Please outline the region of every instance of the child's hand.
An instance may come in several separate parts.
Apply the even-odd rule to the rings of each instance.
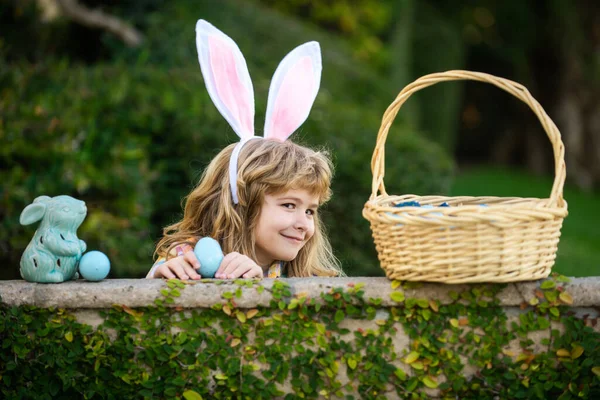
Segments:
[[[183,280],[193,279],[198,280],[202,278],[195,270],[200,268],[200,264],[193,251],[188,251],[186,253],[170,259],[166,262],[157,267],[154,273],[154,278],[165,278],[169,279],[176,278]]]
[[[249,278],[263,278],[263,271],[261,267],[256,264],[253,260],[246,256],[236,252],[233,252],[226,255],[220,264],[219,268],[215,274],[215,278],[222,279]]]

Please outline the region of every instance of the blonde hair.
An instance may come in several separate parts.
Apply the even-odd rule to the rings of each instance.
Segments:
[[[239,204],[233,204],[229,182],[228,165],[235,144],[231,144],[220,152],[205,169],[199,182],[185,200],[183,220],[164,228],[164,235],[157,245],[155,256],[168,257],[175,246],[182,243],[189,243],[190,238],[209,236],[217,240],[221,245],[225,254],[236,251],[256,261],[254,233],[265,195],[284,192],[290,189],[304,189],[317,196],[321,205],[331,198],[332,165],[327,152],[313,150],[289,141],[282,142],[266,139],[257,139],[244,144],[238,160],[238,192]],[[332,276],[344,275],[334,255],[322,223],[317,213],[314,218],[315,232],[299,252],[295,259],[286,263],[287,277]]]

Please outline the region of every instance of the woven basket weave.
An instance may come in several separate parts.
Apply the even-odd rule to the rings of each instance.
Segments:
[[[389,279],[452,283],[491,282],[507,282],[542,279],[548,276],[554,263],[563,220],[567,215],[567,204],[563,197],[563,187],[565,179],[564,147],[558,129],[539,104],[524,86],[509,80],[482,73],[463,71],[450,71],[424,76],[404,88],[384,113],[371,164],[373,176],[372,193],[363,210],[363,215],[370,223],[381,266]],[[510,93],[528,105],[538,117],[553,146],[555,162],[555,178],[549,198],[451,197],[404,195],[400,196],[388,195],[384,187],[385,159],[384,147],[390,126],[402,105],[414,93],[435,83],[456,80],[472,80],[490,83]],[[421,206],[433,204],[433,208],[393,206],[408,201],[418,201]],[[445,202],[450,207],[436,207]]]

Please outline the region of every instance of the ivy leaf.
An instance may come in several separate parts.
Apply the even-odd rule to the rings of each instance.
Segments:
[[[216,375],[215,374],[215,379],[220,380],[226,380],[228,378],[227,375],[221,373]]]
[[[299,301],[296,299],[292,299],[288,305],[288,310],[292,310],[298,307]]]
[[[188,390],[182,393],[185,400],[202,400],[202,396],[196,392],[192,390]]]
[[[439,310],[438,302],[435,300],[431,300],[433,299],[429,300],[429,305],[431,309],[435,312],[438,312]]]
[[[230,315],[231,315],[232,312],[230,306],[228,305],[224,305],[222,308],[222,310],[225,314]]]
[[[238,338],[235,338],[231,341],[230,346],[230,347],[234,347],[238,346],[241,342],[242,341]]]
[[[325,334],[326,330],[325,326],[323,324],[319,323],[317,323],[316,326],[318,332],[322,334]]]
[[[566,304],[571,305],[573,304],[573,300],[572,296],[568,293],[567,292],[563,292],[561,293],[560,293],[559,297],[562,302]]]
[[[571,353],[567,350],[565,349],[560,349],[555,353],[560,357],[570,357]]]
[[[381,304],[382,303],[382,299],[380,298],[369,298],[369,302],[372,304],[377,306]]]
[[[176,282],[180,281],[176,278],[172,278],[167,280],[167,285],[169,288],[173,288],[177,286]]]
[[[550,302],[554,302],[557,300],[558,296],[557,292],[555,291],[548,291],[543,293],[546,299]]]
[[[391,284],[392,291],[393,290],[394,290],[401,286],[401,281],[397,280],[393,280]]]
[[[68,332],[64,335],[65,339],[69,342],[72,342],[73,340],[73,333],[70,331]]]
[[[432,314],[430,310],[428,309],[426,309],[422,311],[422,315],[425,320],[428,321],[431,317]]]
[[[406,374],[404,370],[400,368],[397,368],[394,372],[395,375],[401,380],[406,380]]]
[[[354,359],[348,359],[347,364],[348,362],[348,366],[353,370],[356,369],[357,365],[357,361]]]
[[[452,318],[451,320],[450,318],[450,323],[453,327],[458,328],[459,324],[459,323],[458,319],[454,318]]]
[[[532,306],[535,306],[539,304],[539,299],[535,297],[534,297],[529,300],[529,304]]]
[[[257,310],[259,309],[250,309],[246,314],[247,319],[250,319],[257,315],[259,311]]]
[[[417,301],[417,305],[421,308],[428,308],[429,306],[429,301],[426,299],[418,299]]]
[[[418,379],[415,377],[409,380],[406,387],[406,391],[410,393],[411,392],[415,390],[418,384]]]
[[[233,293],[229,292],[224,292],[222,295],[223,298],[227,299],[231,299],[233,297]]]
[[[574,346],[570,354],[570,356],[572,359],[576,359],[580,357],[584,352],[584,350],[582,346],[577,345],[575,346]]]
[[[555,282],[551,280],[546,280],[548,281],[544,281],[540,286],[541,289],[550,289],[555,287],[556,286]]]
[[[436,381],[433,377],[429,376],[425,376],[422,381],[427,387],[433,389],[437,388],[438,385]]]
[[[418,370],[422,370],[424,369],[424,365],[421,361],[417,361],[413,363],[412,362],[411,367],[414,369]]]
[[[405,300],[405,296],[403,292],[399,291],[395,291],[390,294],[391,299],[396,302],[402,302]]]
[[[547,329],[550,325],[550,323],[548,319],[544,317],[539,317],[538,320],[539,325],[540,329]]]
[[[553,307],[552,306],[549,310],[551,314],[557,317],[561,314],[560,313],[558,309],[559,308]]]
[[[243,312],[239,311],[236,314],[237,319],[242,323],[245,323],[247,319],[245,314]]]
[[[594,374],[599,377],[600,377],[600,366],[596,366],[591,369]]]
[[[324,348],[327,348],[327,342],[324,336],[319,336],[318,335],[317,340],[318,345]]]
[[[404,363],[410,364],[416,361],[420,356],[419,352],[413,351],[412,352],[408,354],[404,361],[406,362]]]
[[[344,319],[345,315],[343,311],[338,309],[335,314],[334,319],[334,320],[336,324],[341,322]]]

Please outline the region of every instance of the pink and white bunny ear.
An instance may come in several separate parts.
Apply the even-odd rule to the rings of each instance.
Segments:
[[[200,66],[208,92],[214,104],[240,138],[246,138],[254,135],[254,96],[253,87],[245,60],[239,48],[233,40],[205,20],[198,20],[196,26],[196,41]]]
[[[274,75],[270,86],[265,124],[264,137],[285,141],[307,118],[319,90],[322,66],[320,47],[318,43],[313,41],[299,46],[290,52],[280,63]]]

